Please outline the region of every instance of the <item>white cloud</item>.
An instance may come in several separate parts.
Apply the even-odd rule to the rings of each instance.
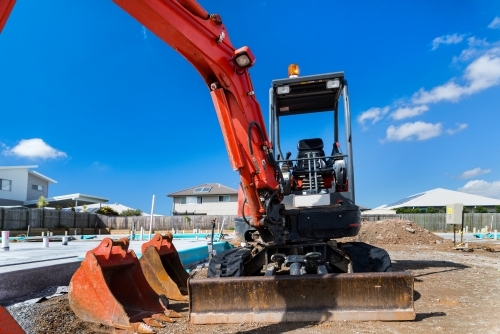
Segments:
[[[496,198],[500,199],[500,181],[489,182],[482,180],[473,180],[468,182],[462,187],[457,190],[460,191],[472,194],[479,195],[487,197]]]
[[[364,125],[366,121],[371,121],[372,125],[379,121],[388,113],[389,109],[389,107],[385,107],[383,108],[372,108],[364,112],[360,115],[357,117],[357,121],[361,124]]]
[[[468,126],[468,124],[464,123],[457,123],[455,129],[447,129],[446,132],[447,133],[450,135],[452,135],[456,133],[466,129]]]
[[[420,104],[436,103],[442,101],[442,100],[457,101],[461,96],[465,94],[465,90],[463,86],[458,85],[452,80],[445,84],[440,86],[435,87],[429,91],[425,91],[422,87],[418,92],[413,95],[412,100],[413,103]]]
[[[500,17],[495,17],[493,21],[488,25],[488,28],[495,29],[500,29]]]
[[[438,48],[440,44],[456,44],[461,43],[465,36],[465,34],[459,35],[455,33],[456,34],[442,36],[435,38],[432,42],[432,50],[434,50]]]
[[[11,149],[8,147],[4,146],[3,155],[12,155],[23,158],[34,159],[40,158],[43,159],[53,159],[58,158],[67,157],[66,153],[55,149],[45,143],[42,139],[38,138],[31,139],[25,139],[21,140],[18,144]]]
[[[458,176],[458,178],[463,179],[465,179],[477,177],[481,175],[486,174],[491,172],[491,169],[486,169],[484,170],[478,167],[477,168],[473,168],[475,169],[465,171]]]
[[[416,116],[421,114],[429,110],[429,108],[425,105],[420,105],[422,106],[410,107],[401,107],[391,114],[391,117],[396,120],[399,120]]]
[[[467,38],[468,48],[463,50],[459,56],[453,56],[453,63],[456,63],[460,61],[469,61],[474,58],[478,57],[488,51],[487,48],[493,46],[498,45],[498,42],[493,43],[493,45],[484,39],[479,39],[474,36]]]
[[[424,140],[432,138],[441,135],[442,131],[442,126],[439,122],[435,124],[418,121],[413,123],[406,123],[402,125],[397,127],[392,125],[387,129],[385,141],[399,141],[416,139],[417,140]]]
[[[470,95],[491,87],[500,84],[500,47],[494,47],[468,65],[464,72],[463,78],[467,83],[464,85],[457,84],[454,79],[442,85],[435,87],[428,92],[422,88],[412,96],[412,102],[416,104],[423,104],[436,103],[442,101],[450,101],[454,102],[458,101],[461,97]]]

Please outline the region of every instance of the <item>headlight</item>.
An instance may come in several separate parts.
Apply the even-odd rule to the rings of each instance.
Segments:
[[[290,87],[288,86],[280,86],[278,87],[277,88],[277,94],[282,95],[282,94],[286,94],[290,93]]]
[[[255,58],[248,47],[243,47],[234,51],[234,60],[237,66],[241,69],[246,69],[250,67],[254,64],[255,60]]]
[[[331,80],[327,81],[326,86],[327,89],[339,88],[340,87],[340,83],[339,79],[333,79],[335,80]]]

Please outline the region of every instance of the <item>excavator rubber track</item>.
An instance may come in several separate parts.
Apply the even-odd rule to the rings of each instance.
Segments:
[[[189,294],[190,322],[194,324],[234,323],[250,322],[267,323],[313,321],[313,322],[342,320],[359,321],[394,321],[415,320],[413,304],[413,288],[414,278],[412,272],[392,272],[388,273],[356,273],[290,276],[262,276],[196,279],[188,280]]]
[[[164,295],[169,299],[179,301],[187,301],[187,282],[189,277],[180,259],[177,251],[172,242],[173,235],[170,232],[163,236],[157,232],[150,241],[142,244],[142,255],[140,259],[140,263],[144,274],[149,284],[157,294]]]
[[[129,241],[126,237],[116,241],[106,237],[96,248],[87,252],[85,258],[73,276],[69,284],[68,295],[70,306],[76,315],[83,320],[103,324],[114,327],[120,333],[152,333],[147,326],[164,327],[159,321],[172,322],[170,318],[179,316],[175,312],[167,310],[168,300],[163,296],[159,296],[149,285],[143,273],[139,262],[133,250],[128,250]]]

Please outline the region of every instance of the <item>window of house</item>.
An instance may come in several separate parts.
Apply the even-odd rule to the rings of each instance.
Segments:
[[[201,196],[186,196],[180,198],[180,204],[202,204],[203,202],[203,200]]]
[[[222,195],[220,196],[219,197],[219,202],[229,202],[230,200],[230,196],[228,195]]]
[[[32,189],[34,190],[43,191],[43,186],[41,185],[32,184]]]
[[[12,185],[12,181],[10,180],[4,179],[0,179],[0,190],[7,191],[11,191]]]
[[[210,192],[210,191],[212,187],[198,187],[193,190],[193,193],[201,193]]]

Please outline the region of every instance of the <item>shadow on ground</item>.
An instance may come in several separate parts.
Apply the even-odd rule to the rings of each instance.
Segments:
[[[264,326],[252,329],[234,332],[240,334],[251,334],[274,333],[282,333],[291,331],[302,328],[311,328],[320,323],[318,322],[291,322],[287,323],[281,323],[264,325]]]
[[[420,277],[435,274],[458,270],[462,270],[470,267],[462,264],[449,261],[429,260],[399,260],[397,261],[392,261],[392,266],[395,271],[410,270],[418,270],[434,268],[441,268],[444,270],[439,270],[416,275],[415,274],[416,281],[420,281],[417,278]]]
[[[418,313],[416,314],[416,318],[414,321],[418,322],[427,319],[427,318],[440,317],[446,316],[446,313],[442,312],[431,312],[427,313]]]

